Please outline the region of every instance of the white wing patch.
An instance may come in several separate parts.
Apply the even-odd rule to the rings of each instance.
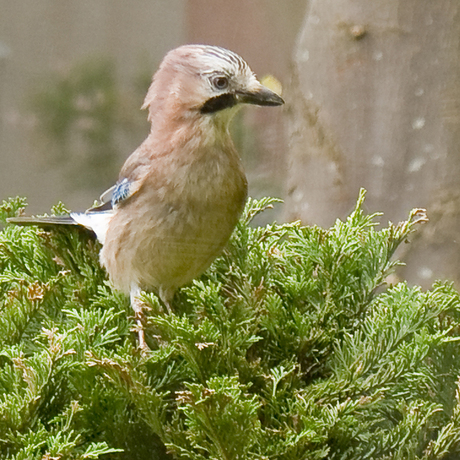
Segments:
[[[107,231],[109,223],[113,215],[113,211],[102,211],[104,212],[75,213],[71,213],[70,216],[79,224],[93,231],[96,235],[98,240],[103,244],[104,244]]]

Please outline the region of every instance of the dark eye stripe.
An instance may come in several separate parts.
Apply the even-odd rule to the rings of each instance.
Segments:
[[[219,96],[214,97],[207,100],[200,109],[201,114],[211,114],[232,107],[237,104],[236,98],[233,94],[227,93]]]

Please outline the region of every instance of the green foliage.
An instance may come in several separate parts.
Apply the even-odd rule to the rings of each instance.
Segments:
[[[16,198],[12,198],[7,201],[4,200],[0,206],[0,223],[5,224],[7,218],[16,216],[22,213],[27,205],[26,198],[17,197]]]
[[[454,459],[460,455],[460,421],[459,346],[460,297],[451,284],[437,284],[427,292],[403,283],[388,287],[385,280],[398,264],[391,256],[424,217],[414,211],[406,222],[382,228],[376,226],[377,215],[366,215],[361,208],[365,196],[362,192],[355,210],[345,222],[339,221],[329,230],[292,223],[255,227],[248,225],[257,214],[272,206],[276,199],[250,201],[225,252],[201,278],[181,289],[174,300],[174,313],[167,314],[154,294],[143,295],[150,309],[145,330],[150,351],[143,353],[137,348],[134,322],[128,299],[111,289],[98,262],[99,246],[86,233],[73,229],[57,229],[50,233],[34,228],[6,227],[0,235],[0,458],[25,459],[245,459],[417,459],[421,460]],[[15,199],[0,206],[1,219],[21,211],[25,202]],[[53,212],[67,212],[61,204]]]

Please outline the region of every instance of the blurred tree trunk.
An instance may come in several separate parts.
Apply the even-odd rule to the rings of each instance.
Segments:
[[[299,218],[308,223],[329,225],[338,217],[343,218],[351,208],[361,186],[368,190],[367,207],[373,211],[385,211],[385,219],[402,220],[411,208],[426,206],[431,222],[422,229],[420,237],[409,247],[411,252],[405,256],[408,266],[404,275],[411,280],[424,284],[441,277],[460,279],[459,213],[460,199],[460,3],[456,0],[374,0],[311,0],[297,45],[291,90],[288,123],[290,161],[287,200],[288,219]]]

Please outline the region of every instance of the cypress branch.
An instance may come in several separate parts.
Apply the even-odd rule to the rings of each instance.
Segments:
[[[99,247],[87,233],[73,229],[46,231],[7,225],[0,234],[0,458],[27,459],[57,458],[62,459],[241,459],[454,459],[460,454],[459,347],[460,296],[450,283],[437,283],[428,291],[402,283],[388,286],[387,277],[400,263],[392,258],[396,249],[426,219],[420,209],[411,212],[406,222],[377,229],[379,214],[368,215],[363,212],[364,190],[352,214],[329,229],[303,226],[299,223],[252,226],[254,217],[277,203],[274,199],[250,200],[227,248],[202,277],[180,290],[174,301],[174,314],[164,314],[154,293],[143,296],[150,309],[146,329],[150,352],[144,356],[136,347],[133,316],[127,298],[112,290],[98,262]],[[26,200],[16,198],[0,205],[1,220],[21,214]],[[68,212],[59,204],[53,211],[54,215]]]

